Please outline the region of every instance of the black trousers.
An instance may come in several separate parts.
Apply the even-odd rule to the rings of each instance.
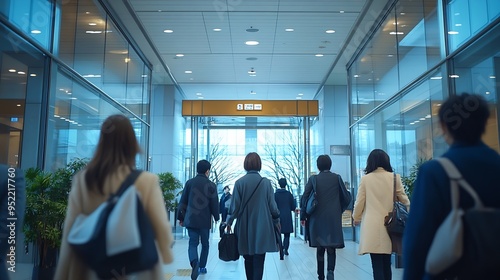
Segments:
[[[332,247],[323,247],[319,246],[321,247],[317,247],[317,271],[319,279],[324,279],[325,275],[324,266],[324,260],[325,250],[327,253],[327,270],[333,272],[335,268],[336,260],[336,249]]]
[[[375,254],[371,253],[370,255],[372,263],[373,274],[374,280],[391,280],[392,278],[391,263],[391,254]]]
[[[283,233],[284,237],[283,242],[283,250],[287,250],[286,251],[289,249],[290,239],[290,233]]]
[[[243,256],[245,260],[244,265],[245,263],[245,271],[247,279],[248,280],[262,280],[263,276],[264,264],[265,258],[265,254],[258,254],[254,255],[243,255]]]

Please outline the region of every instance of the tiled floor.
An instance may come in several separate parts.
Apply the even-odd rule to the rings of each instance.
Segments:
[[[312,280],[317,279],[316,268],[315,249],[311,248],[300,239],[291,236],[290,255],[285,257],[285,260],[279,260],[279,253],[270,253],[266,254],[264,273],[264,280]],[[335,280],[364,280],[373,279],[370,259],[369,255],[361,256],[357,255],[357,244],[350,241],[346,241],[346,248],[337,250],[337,257],[335,275]],[[208,273],[199,276],[198,280],[241,280],[245,279],[244,262],[243,257],[234,262],[225,262],[218,259],[217,245],[219,240],[218,232],[211,235],[210,250],[207,266]],[[179,232],[176,236],[176,242],[174,246],[174,251],[175,259],[173,263],[165,266],[165,279],[177,280],[186,279],[190,279],[190,268],[187,253],[188,241],[187,234]],[[16,273],[10,273],[11,280],[27,280],[31,279],[32,266],[29,264],[18,264]],[[393,264],[393,279],[402,279],[403,269],[395,269]]]

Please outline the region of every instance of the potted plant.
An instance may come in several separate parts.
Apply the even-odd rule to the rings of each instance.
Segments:
[[[414,184],[417,177],[418,171],[421,165],[430,159],[421,158],[417,160],[417,161],[410,169],[410,174],[407,176],[402,176],[401,178],[405,191],[407,195],[411,202],[411,200],[412,195],[414,188]]]
[[[159,182],[163,195],[165,202],[165,206],[170,216],[170,212],[175,213],[177,206],[178,200],[177,202],[176,198],[182,190],[182,185],[180,181],[170,172],[166,172],[157,174],[159,178]],[[171,221],[170,217],[169,218]]]
[[[68,164],[65,168],[61,168],[52,173],[44,171],[38,168],[30,168],[26,171],[25,176],[27,185],[26,190],[26,210],[23,230],[26,243],[33,243],[34,252],[33,256],[34,260],[33,279],[52,279],[54,274],[57,261],[57,257],[61,242],[62,237],[63,223],[65,218],[68,200],[68,194],[71,188],[71,181],[74,174],[85,166],[87,162],[83,159],[76,159]]]

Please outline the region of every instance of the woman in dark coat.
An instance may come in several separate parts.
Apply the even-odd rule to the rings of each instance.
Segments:
[[[244,161],[244,168],[248,173],[235,182],[230,206],[227,219],[227,230],[230,231],[232,223],[236,219],[235,232],[238,237],[238,247],[239,253],[245,258],[245,271],[247,279],[252,280],[257,280],[262,279],[266,252],[277,252],[279,248],[275,238],[275,233],[274,228],[279,225],[279,216],[280,214],[273,196],[273,189],[270,181],[259,174],[262,164],[260,156],[257,153],[253,152],[247,155]]]
[[[338,248],[345,248],[342,227],[342,214],[340,200],[340,187],[345,187],[340,185],[342,180],[339,175],[330,171],[332,161],[328,155],[322,155],[317,158],[317,167],[320,172],[318,175],[314,175],[309,178],[302,196],[301,206],[304,206],[301,210],[301,223],[304,227],[307,222],[309,229],[309,246],[317,248],[317,267],[318,279],[322,280],[325,279],[324,268],[324,254],[326,249],[328,258],[327,271],[327,280],[334,280],[334,273],[336,258],[336,254],[335,250]],[[313,176],[315,176],[316,184],[316,197],[318,204],[314,212],[307,218],[304,207],[310,194],[313,190],[312,183]]]
[[[288,250],[289,248],[290,234],[293,233],[292,212],[296,207],[296,202],[293,196],[290,192],[285,189],[287,184],[286,178],[281,178],[278,182],[281,188],[276,190],[274,197],[280,213],[281,233],[284,234],[283,247],[284,255],[289,255]]]

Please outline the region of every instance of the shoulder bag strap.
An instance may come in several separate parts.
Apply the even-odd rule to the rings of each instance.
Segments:
[[[245,209],[245,208],[255,192],[259,186],[261,182],[264,178],[262,177],[259,181],[256,187],[252,193],[249,198],[244,205],[242,209],[242,213]]]
[[[473,199],[475,203],[475,208],[484,208],[484,206],[478,195],[465,179],[463,178],[461,174],[452,162],[447,158],[441,157],[436,159],[442,166],[450,179],[452,205],[453,209],[458,207],[459,193],[457,190],[457,183],[462,187],[470,194]]]
[[[396,202],[397,201],[396,190],[396,175],[397,174],[393,173],[393,202]]]
[[[137,170],[135,169],[131,171],[131,172],[123,182],[119,189],[117,191],[113,196],[117,196],[118,197],[122,195],[126,190],[127,188],[133,184],[142,172],[142,170]]]
[[[318,175],[313,175],[311,179],[312,187],[315,194],[316,194],[317,190],[316,192],[316,176]]]

